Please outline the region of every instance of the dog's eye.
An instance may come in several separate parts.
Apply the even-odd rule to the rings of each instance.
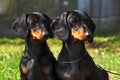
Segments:
[[[31,25],[36,25],[34,24],[38,23],[38,18],[33,18],[31,22]]]
[[[43,20],[43,22],[44,24],[47,20],[45,17]]]
[[[37,22],[33,21],[32,20],[31,25],[35,25],[36,23]]]
[[[38,18],[34,18],[33,20],[34,22],[38,22]]]
[[[75,17],[71,19],[70,22],[75,23],[75,24],[79,22],[80,20],[80,18],[79,17]]]
[[[75,20],[78,21],[81,19],[79,17],[75,17]]]

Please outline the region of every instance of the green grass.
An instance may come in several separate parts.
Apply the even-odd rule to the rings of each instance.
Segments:
[[[95,35],[94,42],[92,44],[86,43],[86,47],[88,51],[93,58],[96,64],[104,68],[104,69],[118,73],[120,73],[120,42],[119,44],[120,40],[120,36],[119,35],[113,36],[115,35],[107,36]],[[17,38],[13,39],[7,38],[1,38],[0,41],[0,80],[20,80],[19,68],[19,64],[23,50],[24,50],[24,40]],[[47,41],[49,45],[51,50],[54,54],[54,55],[56,58],[57,59],[58,54],[61,48],[61,41],[55,38],[54,39],[50,39]],[[120,78],[120,76],[116,76],[112,74],[110,74],[110,80],[119,80]]]
[[[4,38],[0,39],[0,80],[20,80],[19,77],[20,76],[19,73],[19,63],[21,56],[22,51],[23,53],[24,45],[24,41],[23,41],[20,39],[13,39]]]

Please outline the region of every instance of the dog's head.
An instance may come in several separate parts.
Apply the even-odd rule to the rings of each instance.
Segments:
[[[53,37],[53,34],[50,28],[50,24],[52,21],[48,16],[42,13],[37,12],[34,12],[26,14],[23,15],[18,19],[14,22],[12,26],[14,31],[16,34],[18,36],[22,38],[25,38],[29,36],[31,41],[35,42],[36,41],[41,41],[46,39],[50,37]]]
[[[88,42],[92,42],[93,41],[93,37],[95,28],[95,26],[93,22],[89,16],[87,15],[88,14],[82,11],[74,10],[75,11],[70,11],[62,13],[62,14],[52,21],[54,22],[51,23],[51,27],[55,35],[55,36],[64,41],[68,39],[70,37],[72,37],[78,40],[83,41],[88,40]]]

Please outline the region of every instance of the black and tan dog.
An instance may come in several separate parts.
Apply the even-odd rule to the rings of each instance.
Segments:
[[[95,26],[93,22],[90,18],[85,12],[81,11],[73,10],[75,11],[71,11],[65,12],[59,16],[51,23],[51,27],[56,37],[63,41],[62,48],[62,49],[59,55],[57,64],[56,68],[57,76],[58,76],[60,80],[108,80],[108,76],[107,72],[103,69],[97,67],[94,62],[90,55],[88,53],[85,47],[85,46],[84,42],[87,41],[91,43],[93,41],[93,37],[95,28]]]
[[[26,14],[22,16],[17,20],[13,23],[13,29],[16,34],[20,37],[25,39],[25,49],[23,54],[22,57],[20,64],[21,80],[54,80],[55,78],[54,69],[55,59],[50,50],[46,42],[47,39],[53,37],[53,34],[50,29],[50,24],[52,20],[46,15],[42,13],[36,12],[32,12],[27,14]]]

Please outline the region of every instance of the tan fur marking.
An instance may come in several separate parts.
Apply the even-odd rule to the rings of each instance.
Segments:
[[[85,40],[86,38],[85,34],[85,30],[83,29],[81,29],[77,31],[76,30],[72,30],[72,36],[77,39],[80,40]]]
[[[22,73],[27,74],[27,70],[28,71],[26,67],[24,66],[22,66]]]
[[[65,72],[64,75],[65,78],[70,78],[70,75],[69,74]]]
[[[34,40],[38,39],[36,40],[42,40],[43,38],[42,31],[40,30],[32,30],[31,28],[31,32],[32,38]]]
[[[45,68],[44,66],[43,71],[46,75],[50,74],[50,69],[46,67]]]

